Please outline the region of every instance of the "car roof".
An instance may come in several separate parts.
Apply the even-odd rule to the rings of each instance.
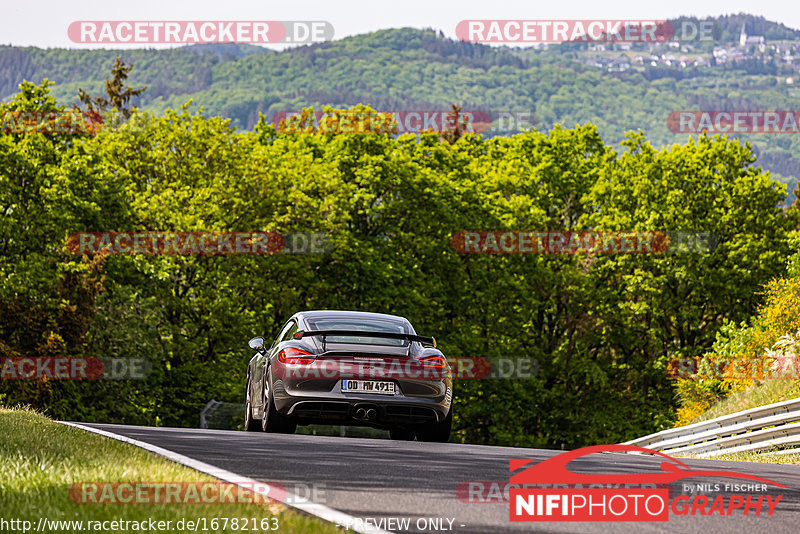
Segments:
[[[364,319],[373,318],[375,319],[390,320],[398,322],[409,323],[409,321],[404,317],[386,314],[370,312],[351,311],[341,310],[311,310],[296,313],[294,317],[305,319],[311,319],[325,317]]]

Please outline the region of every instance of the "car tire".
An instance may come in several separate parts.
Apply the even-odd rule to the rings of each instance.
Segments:
[[[415,436],[414,431],[405,427],[391,427],[389,431],[391,440],[395,440],[410,441],[414,439]]]
[[[265,382],[264,387],[267,391],[262,391],[264,403],[264,407],[262,411],[261,427],[262,431],[270,433],[282,433],[293,434],[296,429],[296,422],[277,412],[271,390],[268,385],[271,384],[271,369],[264,378]]]
[[[443,420],[439,422],[422,425],[417,429],[416,434],[419,441],[432,442],[438,442],[443,443],[449,441],[450,433],[451,433],[453,409],[451,408],[447,415]]]
[[[252,407],[250,397],[250,388],[251,386],[249,377],[248,375],[247,382],[247,386],[245,404],[245,414],[244,423],[245,431],[257,431],[261,430],[259,421],[254,419],[252,415]]]

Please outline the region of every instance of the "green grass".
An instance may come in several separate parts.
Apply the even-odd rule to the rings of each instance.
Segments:
[[[755,385],[750,389],[739,391],[730,395],[693,420],[692,423],[703,421],[753,408],[800,397],[800,381],[790,380],[767,380]]]
[[[199,528],[199,532],[241,532],[228,523],[227,529],[211,529],[210,521],[214,518],[247,518],[252,527],[252,517],[261,526],[261,520],[277,518],[278,532],[305,533],[331,533],[343,531],[333,525],[294,511],[279,503],[260,504],[78,504],[70,499],[69,491],[72,484],[86,482],[214,482],[214,478],[172,462],[139,448],[57,423],[32,410],[23,408],[8,409],[0,407],[0,520],[18,519],[31,521],[35,531],[40,516],[50,520],[112,521],[117,520],[139,521],[143,520],[172,521],[172,528],[166,532],[194,532],[194,529],[178,529],[174,527],[180,519],[194,520],[205,517],[208,530]],[[75,527],[57,530],[52,527],[44,531],[61,532],[76,532]],[[0,523],[0,532],[11,528]]]
[[[745,410],[800,397],[800,381],[792,380],[766,380],[746,390],[739,391],[725,398],[713,406],[707,411],[693,420],[692,423],[704,421]],[[800,448],[797,453],[779,455],[768,452],[744,452],[724,454],[710,458],[716,460],[793,464],[800,464]],[[675,455],[680,457],[693,458],[698,458],[693,455]]]
[[[769,463],[794,464],[800,464],[800,452],[791,454],[778,455],[768,452],[763,453],[755,452],[739,452],[719,455],[712,458],[703,458],[714,460],[736,461]],[[698,456],[692,455],[675,455],[675,457],[686,458],[699,458]]]

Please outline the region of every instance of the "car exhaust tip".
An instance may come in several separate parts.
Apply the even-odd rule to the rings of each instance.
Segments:
[[[367,412],[368,411],[363,408],[358,408],[355,412],[354,416],[358,419],[366,419],[367,417]]]
[[[377,413],[375,409],[369,408],[371,409],[366,410],[366,418],[369,420],[375,420]]]

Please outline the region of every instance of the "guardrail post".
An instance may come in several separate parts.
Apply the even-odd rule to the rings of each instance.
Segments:
[[[200,414],[200,428],[207,429],[208,427],[207,418],[206,416],[208,412],[217,406],[222,403],[215,400],[212,400],[207,403],[203,409]]]

